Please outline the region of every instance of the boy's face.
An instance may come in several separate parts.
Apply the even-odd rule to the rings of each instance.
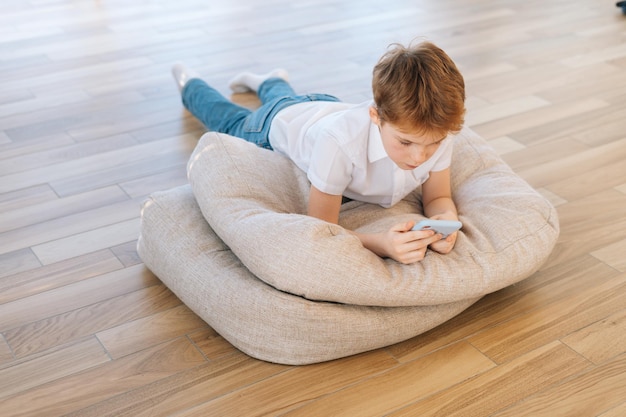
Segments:
[[[406,170],[413,170],[430,158],[438,148],[440,144],[446,137],[439,134],[427,133],[416,133],[399,127],[387,122],[382,123],[375,108],[370,107],[370,115],[371,119],[379,128],[384,148],[390,159],[400,168]]]

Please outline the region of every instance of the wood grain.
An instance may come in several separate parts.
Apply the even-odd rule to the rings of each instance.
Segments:
[[[624,308],[623,300],[626,295],[626,274],[606,280],[589,291],[568,297],[554,304],[540,307],[526,314],[522,314],[507,322],[505,326],[496,326],[469,338],[469,342],[499,364],[510,360],[520,354],[543,345],[549,340],[554,340],[604,318]]]
[[[43,292],[89,278],[117,270],[123,266],[118,259],[108,249],[89,253],[43,267],[30,250],[22,250],[17,252],[26,252],[32,260],[32,265],[23,267],[24,271],[16,273],[0,280],[0,303],[5,303]],[[15,257],[16,252],[9,254]]]
[[[626,353],[626,308],[615,313],[600,321],[595,322],[588,326],[570,334],[561,340],[585,357],[596,364],[600,364],[612,359],[621,354]]]
[[[501,413],[494,414],[499,416],[552,416],[557,415],[572,416],[577,415],[594,416],[609,410],[622,403],[624,399],[623,394],[626,390],[626,354],[619,357],[603,365],[578,375],[562,384],[553,387]]]
[[[517,402],[525,397],[533,394],[554,384],[559,380],[566,379],[589,368],[589,363],[558,342],[553,342],[527,354],[432,396],[424,400],[403,408],[397,412],[388,415],[395,417],[404,416],[486,416]]]
[[[299,408],[292,412],[286,414],[286,416],[340,415],[359,416],[381,416],[445,389],[493,368],[495,364],[467,343],[461,342],[427,356],[392,369]]]
[[[542,416],[621,417],[626,415],[626,309],[626,76],[625,18],[614,3],[588,0],[516,1],[391,0],[386,2],[345,0],[201,2],[196,0],[79,2],[50,0],[3,2],[0,25],[0,415],[13,416],[272,416],[287,415],[326,416]],[[228,97],[227,81],[242,70],[264,73],[279,66],[288,69],[295,91],[330,93],[352,103],[371,99],[371,68],[390,43],[429,39],[446,49],[466,78],[467,124],[486,139],[512,168],[557,207],[562,235],[546,263],[528,279],[487,296],[456,317],[418,337],[361,355],[299,368],[268,363],[247,357],[200,319],[143,266],[136,249],[140,204],[150,193],[186,183],[186,162],[205,128],[184,109],[169,69],[175,61],[184,61]],[[255,94],[236,94],[230,98],[251,109],[260,104]]]
[[[248,387],[233,391],[216,399],[188,410],[180,414],[187,417],[192,416],[253,416],[283,414],[287,411],[325,396],[329,390],[338,391],[361,380],[370,378],[398,364],[391,356],[380,350],[375,353],[360,355],[319,364],[293,368]]]
[[[27,361],[20,361],[12,366],[0,370],[0,391],[4,397],[10,396],[61,378],[110,361],[110,358],[99,343],[93,338],[78,342],[70,346]]]
[[[35,415],[39,414],[58,415],[79,409],[95,402],[101,401],[157,380],[162,379],[186,369],[192,368],[205,362],[203,358],[188,340],[180,338],[161,345],[155,346],[137,353],[90,369],[17,394],[4,399],[1,404],[4,410],[9,410],[12,415]]]
[[[128,322],[95,334],[111,356],[115,359],[143,349],[176,337],[180,332],[187,333],[192,332],[207,326],[204,322],[184,305],[180,305],[168,310],[157,312],[143,318]]]
[[[121,325],[139,323],[142,318],[151,317],[159,313],[180,305],[180,300],[162,285],[154,285],[149,287],[97,302],[50,317],[14,328],[5,332],[5,336],[12,346],[14,354],[18,357],[24,357],[96,334],[102,344],[102,333]],[[153,337],[158,337],[167,340],[161,332],[157,332]]]

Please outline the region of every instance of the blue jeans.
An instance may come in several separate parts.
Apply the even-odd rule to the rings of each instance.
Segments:
[[[269,140],[269,133],[271,121],[280,110],[295,104],[311,101],[340,101],[336,97],[324,94],[297,95],[286,81],[280,78],[270,78],[261,84],[257,93],[262,105],[257,109],[252,111],[231,102],[201,79],[193,78],[186,83],[181,93],[184,106],[210,130],[224,133],[241,138],[267,149],[272,149]]]

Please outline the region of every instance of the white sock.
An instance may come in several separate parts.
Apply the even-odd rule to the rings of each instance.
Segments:
[[[229,82],[229,87],[234,93],[257,92],[261,84],[269,78],[281,78],[288,82],[288,74],[286,70],[282,69],[276,69],[266,74],[257,74],[246,72],[241,73],[232,78]]]
[[[199,73],[186,67],[183,63],[178,62],[173,65],[172,69],[172,73],[180,92],[186,84],[190,79],[197,78],[201,78]]]

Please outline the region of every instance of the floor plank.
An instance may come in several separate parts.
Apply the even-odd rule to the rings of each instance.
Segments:
[[[379,350],[374,352],[314,365],[293,368],[250,386],[232,392],[208,402],[189,409],[181,414],[185,416],[254,416],[283,414],[287,411],[318,398],[325,397],[326,392],[340,390],[362,379],[368,379],[396,365],[396,361],[384,352]]]
[[[73,411],[138,387],[167,377],[205,363],[204,359],[188,340],[181,338],[142,351],[137,353],[90,369],[14,395],[2,400],[3,410],[10,410],[12,415],[18,416],[43,414],[58,415]]]
[[[580,374],[560,385],[554,387],[532,397],[504,411],[506,412],[494,414],[499,417],[508,416],[534,416],[532,417],[563,415],[574,415],[595,416],[611,409],[623,402],[626,385],[626,355],[621,355],[620,357],[601,366]]]
[[[615,357],[620,354],[626,353],[626,310],[621,310],[609,316],[582,329],[567,335],[561,340],[566,344],[585,357],[596,364],[600,364]]]
[[[425,397],[429,396],[492,368],[496,365],[468,344],[462,342],[396,368],[375,376],[361,383],[356,384],[285,414],[286,416],[343,415],[356,416],[381,416]],[[395,390],[388,390],[388,386],[394,386]]]
[[[185,306],[181,305],[170,309],[99,332],[96,335],[103,345],[114,359],[119,358],[162,342],[207,327],[206,323]]]
[[[159,283],[158,279],[141,265],[123,269],[92,278],[76,282],[62,287],[9,302],[0,305],[0,331],[6,331],[18,326],[47,318],[117,296]]]
[[[20,358],[38,353],[62,344],[75,342],[90,335],[96,335],[102,344],[100,334],[110,329],[125,324],[131,325],[144,318],[163,312],[180,305],[180,300],[162,285],[154,285],[147,288],[143,288],[66,312],[57,315],[19,326],[5,332],[5,336],[12,347],[14,354]],[[158,332],[152,337],[159,337],[164,341],[173,338],[170,332],[169,338]],[[184,335],[183,331],[175,336]]]
[[[526,314],[520,315],[503,325],[494,327],[469,338],[470,342],[489,357],[498,363],[508,362],[519,355],[539,347],[570,333],[578,330],[623,309],[623,301],[626,296],[626,275],[620,275],[606,280],[592,290],[565,298],[561,301],[551,305],[543,306]]]
[[[79,281],[120,269],[122,265],[118,259],[108,250],[103,250],[72,258],[65,261],[43,266],[38,260],[29,268],[24,268],[24,271],[0,279],[0,304],[24,298]],[[30,256],[35,257],[32,252],[28,250]]]
[[[111,360],[96,339],[91,338],[68,347],[28,361],[21,361],[11,367],[0,369],[0,391],[3,397],[7,397],[67,376],[71,375],[107,362]]]
[[[0,19],[0,414],[8,416],[335,415],[557,416],[614,417],[626,415],[625,389],[626,221],[626,76],[625,17],[613,3],[590,0],[525,1],[449,0],[336,0],[203,2],[198,0],[77,2],[66,0],[4,1]],[[293,87],[301,93],[324,92],[354,103],[371,99],[371,68],[390,43],[427,39],[443,47],[462,70],[466,84],[467,125],[490,142],[510,167],[556,206],[562,232],[547,262],[527,280],[488,295],[456,317],[423,335],[361,355],[302,368],[268,363],[247,357],[194,314],[143,265],[136,248],[141,202],[153,192],[187,184],[186,163],[205,128],[185,110],[169,69],[176,60],[186,62],[228,97],[227,80],[243,70],[264,73],[279,66],[288,69]],[[260,104],[255,94],[236,94],[230,98],[251,109]]]
[[[288,367],[281,365],[263,363],[241,353],[228,355],[217,360],[206,363],[144,385],[99,402],[67,415],[85,417],[91,416],[98,417],[112,416],[147,417],[168,416],[180,411],[222,396],[241,387],[250,386],[285,371]]]
[[[577,374],[590,366],[588,362],[558,342],[553,342],[514,360],[486,372],[455,386],[388,415],[395,417],[406,416],[431,416],[435,415],[458,416],[485,416],[514,404],[525,397],[533,394],[561,380]],[[522,372],[519,367],[524,368]]]

